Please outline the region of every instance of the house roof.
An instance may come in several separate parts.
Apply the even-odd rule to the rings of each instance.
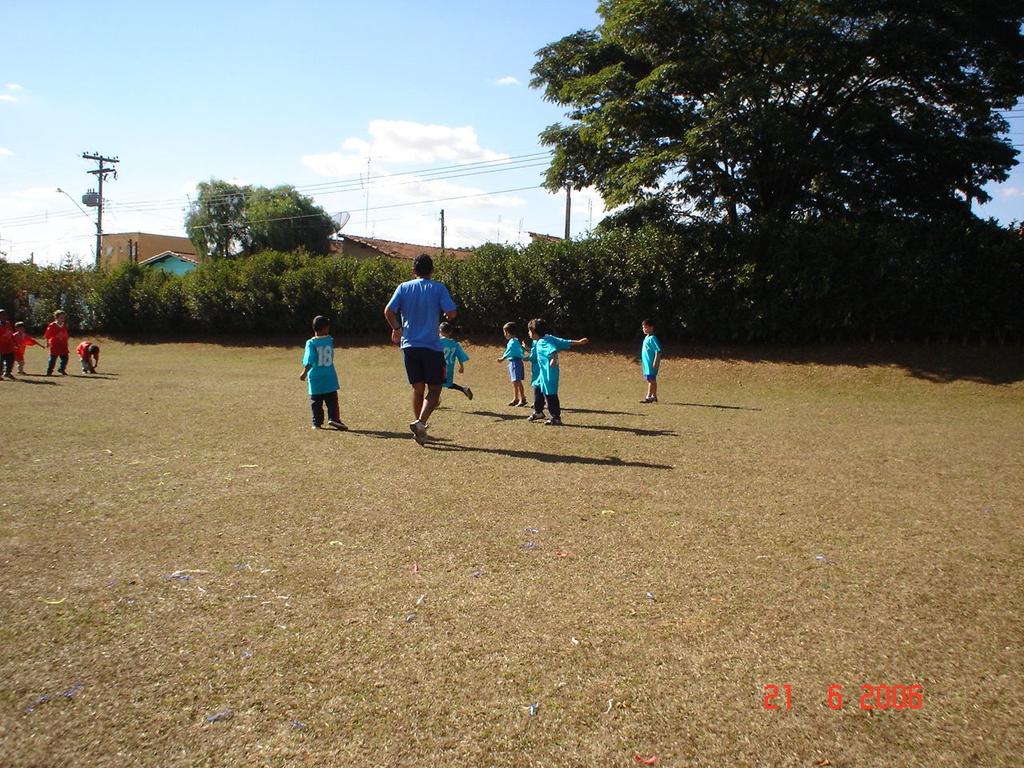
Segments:
[[[531,238],[531,240],[537,240],[549,242],[562,242],[564,238],[547,234],[539,233],[528,231],[527,233]]]
[[[175,257],[182,261],[190,263],[198,266],[199,263],[193,254],[185,254],[178,252],[168,250],[147,259],[143,261],[139,262],[140,266],[150,265],[169,258]]]
[[[394,241],[343,234],[340,239],[350,241],[378,251],[384,255],[395,258],[412,261],[416,256],[425,253],[433,258],[441,255],[443,250],[439,247],[406,243]],[[472,249],[446,247],[443,251],[444,255],[452,258],[463,259],[470,257],[474,253]]]

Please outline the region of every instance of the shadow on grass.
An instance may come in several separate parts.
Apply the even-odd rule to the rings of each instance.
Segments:
[[[627,433],[639,436],[679,436],[675,431],[667,430],[634,428],[608,425],[574,424],[570,423],[562,425],[571,428],[596,430]],[[490,411],[472,411],[470,414],[484,416],[504,421],[526,421],[529,413],[516,414],[509,414]],[[563,413],[567,412],[586,413],[621,413],[612,411],[593,411],[585,409],[563,409]],[[623,415],[640,415],[638,414],[629,414],[623,413]]]
[[[608,425],[594,425],[569,423],[561,425],[567,428],[596,430],[626,433],[638,436],[652,437],[663,436],[668,436],[677,437],[679,434],[671,430],[634,428]]]
[[[199,344],[232,348],[252,349],[271,348],[302,350],[311,333],[308,327],[304,324],[292,334],[261,334],[211,333],[207,335],[200,332],[180,334],[137,334],[121,332],[108,334],[107,338],[128,345],[149,346],[165,344]],[[363,333],[348,335],[341,333],[333,334],[337,349],[391,346],[398,352],[398,346],[390,343],[390,335],[381,321],[385,331],[379,334]]]
[[[1024,380],[1024,350],[1020,345],[992,346],[953,344],[893,343],[877,342],[873,343],[844,343],[813,345],[770,345],[719,347],[686,344],[673,349],[669,358],[675,357],[701,360],[775,363],[798,366],[809,365],[895,368],[904,370],[911,377],[934,383],[948,383],[964,381],[986,384],[1010,384]]]
[[[392,439],[413,440],[412,432],[398,432],[378,430],[366,430],[354,429],[350,427],[347,431],[348,434],[367,436],[383,439]]]
[[[744,406],[738,406],[719,404],[690,403],[674,402],[663,402],[662,405],[673,405],[685,407],[693,407],[717,409],[753,411],[758,412],[762,410],[761,408],[748,407]]]
[[[935,383],[949,383],[962,380],[988,384],[1008,384],[1024,380],[1024,349],[1019,345],[994,346],[898,342],[854,343],[717,345],[669,341],[666,362],[679,359],[780,364],[900,368],[912,377]],[[227,347],[254,348],[274,347],[301,350],[310,331],[304,326],[291,334],[256,335],[209,334],[167,335],[112,334],[108,338],[127,344],[149,345],[177,343],[196,343]],[[635,359],[641,340],[597,342],[574,354],[587,355],[613,354]],[[338,348],[357,348],[390,346],[386,330],[381,333],[336,334],[335,338]],[[503,347],[506,341],[488,333],[472,333],[467,338],[474,344]]]
[[[512,458],[526,459],[549,463],[560,463],[669,470],[674,469],[672,465],[656,464],[645,462],[626,461],[615,457],[600,458],[567,454],[557,454],[534,451],[494,448],[483,448],[459,445],[446,438],[431,436],[424,447],[433,450],[456,452],[472,452],[505,456]],[[406,441],[413,441],[412,432],[399,432],[380,430],[368,430],[348,429],[347,434],[360,435],[382,439],[396,439]]]
[[[29,378],[38,375],[32,374],[22,374],[16,378],[16,382],[37,385],[50,385],[57,386],[58,382],[38,374],[39,379]]]
[[[523,409],[523,412],[503,413],[488,411],[481,411],[479,410],[468,412],[472,415],[486,416],[497,420],[508,421],[516,421],[520,420],[525,421],[530,413],[530,409]]]
[[[473,452],[504,456],[512,458],[533,460],[548,463],[557,463],[652,469],[669,470],[675,469],[670,465],[649,463],[623,460],[613,456],[603,458],[565,454],[559,454],[522,450],[494,448],[483,448],[459,445],[454,443],[440,443],[432,437],[425,447],[429,449],[450,452]]]
[[[593,414],[616,415],[640,416],[647,415],[634,412],[626,412],[610,410],[605,410],[581,408],[562,408],[562,413],[578,413]]]
[[[503,413],[491,411],[483,411],[479,410],[468,412],[474,415],[484,416],[504,421],[526,420],[532,411],[532,408],[524,408],[515,412]],[[573,413],[596,414],[637,416],[642,416],[646,414],[641,414],[628,412],[608,411],[574,408],[563,408],[561,413]],[[602,428],[596,426],[592,428]]]

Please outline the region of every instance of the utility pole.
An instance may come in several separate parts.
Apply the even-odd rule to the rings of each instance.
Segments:
[[[564,236],[565,240],[570,240],[570,224],[571,202],[571,186],[567,185],[566,190],[565,222],[565,229]]]
[[[86,152],[82,154],[83,159],[98,161],[98,168],[87,172],[91,174],[96,175],[98,179],[97,221],[96,225],[97,229],[96,242],[95,265],[98,269],[100,264],[102,241],[103,188],[103,183],[107,174],[113,173],[115,180],[118,176],[115,168],[103,165],[106,163],[115,164],[119,162],[118,157],[105,157],[97,153],[90,153]]]
[[[441,230],[441,244],[440,246],[443,254],[445,247],[445,212],[442,208],[440,212]]]

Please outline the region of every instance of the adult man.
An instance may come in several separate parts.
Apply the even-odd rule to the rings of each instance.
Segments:
[[[414,279],[399,284],[384,310],[384,315],[392,331],[392,343],[400,343],[403,352],[408,380],[412,388],[412,407],[415,420],[408,425],[418,444],[425,445],[428,419],[439,403],[442,386],[445,380],[445,363],[439,335],[439,324],[442,313],[449,321],[456,316],[456,307],[447,289],[443,284],[430,279],[435,267],[429,255],[421,254],[413,262]]]

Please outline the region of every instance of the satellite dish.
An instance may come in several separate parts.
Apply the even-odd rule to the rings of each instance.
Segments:
[[[339,231],[348,223],[351,218],[351,214],[347,211],[342,211],[331,216]]]

